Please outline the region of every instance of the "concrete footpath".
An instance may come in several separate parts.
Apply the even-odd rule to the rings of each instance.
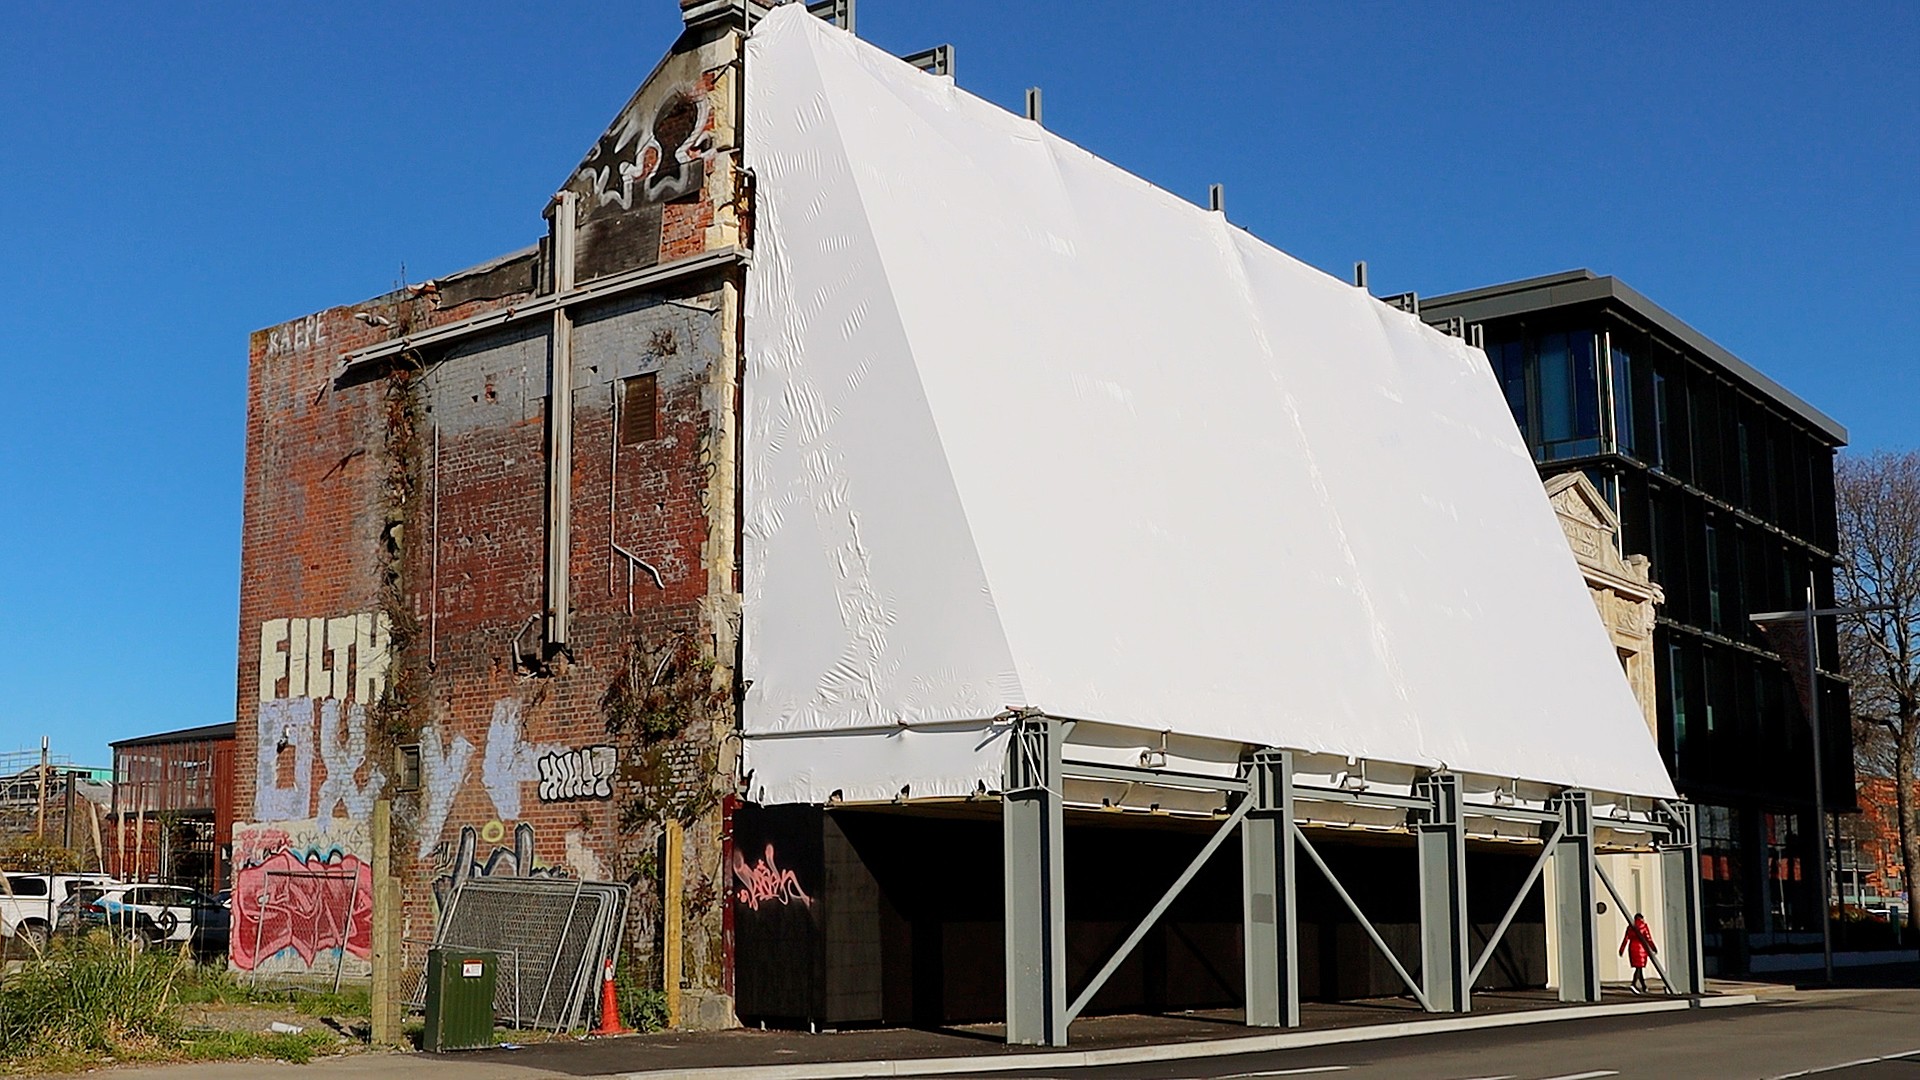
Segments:
[[[1307,1005],[1300,1028],[1283,1031],[1243,1028],[1236,1012],[1090,1018],[1075,1023],[1069,1048],[1006,1047],[998,1024],[922,1030],[884,1029],[816,1034],[746,1030],[702,1033],[671,1033],[588,1041],[566,1041],[438,1055],[360,1053],[297,1067],[256,1062],[114,1070],[112,1080],[226,1080],[288,1076],[291,1068],[314,1080],[356,1080],[405,1074],[415,1080],[522,1080],[535,1077],[617,1077],[635,1080],[820,1080],[1053,1070],[1179,1061],[1587,1019],[1675,1013],[1755,1003],[1756,996],[1742,987],[1697,999],[1631,996],[1613,991],[1596,1005],[1562,1005],[1543,992],[1476,994],[1471,1015],[1428,1015],[1401,999]]]

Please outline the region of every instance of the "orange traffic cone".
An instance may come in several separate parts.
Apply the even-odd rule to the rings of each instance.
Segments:
[[[619,1018],[615,985],[613,960],[609,958],[605,963],[603,975],[603,991],[598,1025],[589,1034],[596,1037],[624,1035],[634,1033],[630,1030],[623,1027]]]

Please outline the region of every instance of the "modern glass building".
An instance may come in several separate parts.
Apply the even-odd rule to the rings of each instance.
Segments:
[[[1699,805],[1706,946],[1722,972],[1746,971],[1756,955],[1819,948],[1811,737],[1789,668],[1747,619],[1753,613],[1802,607],[1810,581],[1822,606],[1831,604],[1836,534],[1833,455],[1847,441],[1846,429],[1622,282],[1579,270],[1417,301],[1424,320],[1479,337],[1543,476],[1582,469],[1617,511],[1623,553],[1647,555],[1667,598],[1656,625],[1659,742],[1680,792]],[[1856,809],[1845,685],[1822,677],[1825,789],[1830,814]],[[1836,648],[1830,626],[1823,629],[1822,656],[1830,662]]]

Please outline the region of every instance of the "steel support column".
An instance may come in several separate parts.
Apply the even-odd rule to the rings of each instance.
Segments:
[[[1428,1012],[1467,1012],[1470,1007],[1468,976],[1470,965],[1467,929],[1464,824],[1461,814],[1462,795],[1459,777],[1451,773],[1432,773],[1416,782],[1413,793],[1428,802],[1426,808],[1412,812],[1418,859],[1422,950],[1422,978]]]
[[[1262,749],[1254,754],[1249,779],[1250,812],[1241,827],[1243,855],[1243,935],[1245,946],[1245,1021],[1249,1026],[1294,1027],[1300,1024],[1296,882],[1297,849],[1293,840],[1294,814],[1291,753]]]
[[[573,382],[572,315],[565,307],[553,308],[550,339],[547,430],[544,637],[546,648],[542,660],[551,659],[554,651],[565,648],[570,638],[570,599],[571,503],[573,464]],[[555,294],[565,294],[573,288],[577,195],[565,190],[555,197],[552,228],[553,282]]]
[[[1657,844],[1664,902],[1664,931],[1667,941],[1656,943],[1666,955],[1664,975],[1673,993],[1696,995],[1704,992],[1704,978],[1699,867],[1694,806],[1684,802],[1663,802],[1657,805],[1656,816],[1668,826],[1668,836]]]
[[[1558,995],[1562,1002],[1598,1002],[1601,997],[1594,887],[1596,869],[1589,792],[1567,791],[1553,797],[1549,804],[1561,813],[1561,827],[1553,855],[1555,908],[1547,914],[1554,922],[1557,945]]]
[[[1009,739],[1002,800],[1005,901],[1005,982],[1008,1044],[1065,1045],[1067,1016],[1063,843],[1064,822],[1061,786],[1063,733],[1058,723],[1046,717],[1022,717],[1015,721]]]

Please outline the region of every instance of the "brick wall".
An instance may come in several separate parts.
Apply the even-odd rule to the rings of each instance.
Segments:
[[[294,861],[351,877],[371,858],[362,824],[375,796],[393,797],[408,938],[429,937],[440,901],[462,875],[543,875],[632,882],[631,958],[660,980],[657,934],[662,923],[660,836],[667,816],[685,821],[684,970],[690,1025],[726,1023],[720,796],[729,790],[737,603],[734,575],[738,331],[736,278],[719,270],[572,308],[571,631],[564,651],[543,644],[550,315],[535,315],[341,375],[342,356],[400,335],[522,302],[553,279],[530,255],[357,305],[333,308],[255,334],[252,340],[237,703],[236,860],[248,894],[270,891],[260,868]],[[733,153],[736,36],[721,34],[683,43],[627,105],[567,182],[580,204],[580,281],[737,244]],[[615,428],[630,380],[651,378],[653,424]],[[234,959],[242,967],[315,963],[295,942]],[[399,784],[397,751],[418,745],[420,783]],[[350,959],[357,961],[358,912],[342,910]],[[236,909],[281,900],[237,895]]]

